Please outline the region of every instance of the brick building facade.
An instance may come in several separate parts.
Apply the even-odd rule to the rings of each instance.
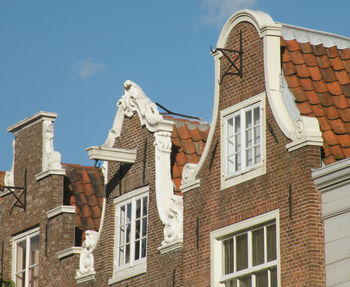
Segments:
[[[125,93],[118,102],[115,120],[104,144],[87,148],[90,159],[104,162],[101,169],[60,163],[60,156],[53,148],[53,124],[56,114],[41,112],[9,128],[15,135],[13,170],[0,174],[4,186],[26,186],[26,209],[18,206],[8,187],[2,188],[0,240],[4,245],[1,264],[5,279],[33,280],[32,286],[241,286],[338,286],[350,281],[347,274],[350,250],[347,246],[349,236],[346,221],[349,215],[349,202],[346,190],[350,139],[350,77],[350,40],[343,37],[277,23],[268,15],[259,11],[242,10],[232,15],[223,28],[213,55],[215,63],[215,86],[213,116],[210,128],[207,123],[163,115],[137,84],[130,81],[124,83]],[[27,254],[24,245],[33,251],[31,260],[23,260],[15,254]]]

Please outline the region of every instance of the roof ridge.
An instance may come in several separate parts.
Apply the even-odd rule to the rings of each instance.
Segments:
[[[313,45],[323,44],[324,47],[329,47],[336,46],[340,49],[350,48],[350,38],[332,33],[296,26],[293,25],[280,23],[282,26],[282,36],[285,40],[289,40],[296,39],[298,42],[303,43],[309,42]]]

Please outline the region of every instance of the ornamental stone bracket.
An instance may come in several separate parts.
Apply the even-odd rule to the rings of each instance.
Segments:
[[[61,162],[61,154],[54,150],[53,141],[54,136],[54,132],[53,119],[47,119],[47,118],[43,120],[43,140],[42,163],[42,172],[36,175],[35,176],[37,181],[38,181],[50,175],[65,175],[65,171],[62,167]]]
[[[82,246],[82,249],[80,255],[79,266],[79,270],[76,271],[76,275],[75,278],[76,279],[78,284],[84,282],[92,280],[95,280],[95,275],[96,273],[94,269],[94,257],[92,253],[94,250],[97,244],[99,236],[99,233],[95,231],[89,230],[87,231],[86,232],[86,238]]]
[[[184,166],[182,173],[182,180],[180,188],[183,193],[196,188],[200,186],[200,180],[195,178],[198,171],[198,164],[188,163]]]
[[[5,186],[15,186],[14,183],[14,169],[15,151],[15,141],[14,139],[12,143],[13,153],[13,157],[12,166],[10,170],[5,172],[4,183]],[[11,192],[6,188],[0,193],[0,197],[1,197]]]
[[[300,116],[293,122],[294,130],[294,134],[292,139],[293,141],[286,145],[288,151],[292,151],[300,148],[307,145],[311,145],[322,146],[323,144],[323,140],[319,125],[317,118],[311,117]]]

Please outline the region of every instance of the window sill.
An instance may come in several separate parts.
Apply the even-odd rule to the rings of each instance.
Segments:
[[[108,281],[108,285],[112,285],[113,284],[132,277],[142,274],[147,272],[147,262],[146,260],[136,265],[132,266],[113,272],[113,276]]]
[[[263,161],[262,165],[243,173],[242,174],[230,177],[225,177],[224,174],[221,178],[221,190],[222,190],[249,180],[262,175],[266,173],[265,162]]]

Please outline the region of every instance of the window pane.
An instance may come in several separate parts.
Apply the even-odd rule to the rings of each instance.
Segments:
[[[254,159],[254,163],[257,164],[261,162],[261,156],[260,145],[259,145],[255,147],[254,148],[254,155],[255,153]]]
[[[37,235],[35,236],[30,238],[30,253],[29,264],[30,266],[34,264],[39,262],[39,235]]]
[[[224,283],[225,285],[223,286],[228,287],[237,287],[237,280],[235,279],[236,280],[232,280]]]
[[[262,228],[252,232],[252,236],[253,252],[253,266],[255,266],[264,263],[264,229]]]
[[[246,122],[245,128],[248,129],[246,128],[251,128],[252,126],[252,111],[250,110],[245,112]]]
[[[142,235],[143,237],[146,236],[147,232],[147,217],[145,218],[143,218],[142,223]]]
[[[254,124],[255,126],[260,124],[260,107],[256,107],[255,109],[254,107],[254,113],[253,111],[254,115]]]
[[[277,258],[276,245],[276,225],[274,224],[267,227],[267,261],[271,261],[276,259]]]
[[[233,263],[233,238],[231,238],[229,239],[224,241],[223,243],[224,263],[223,261],[224,267],[224,275],[229,274],[234,272]]]
[[[126,229],[126,243],[129,243],[130,242],[131,230],[131,224],[129,224],[131,223],[127,224]]]
[[[124,263],[124,246],[123,246],[119,248],[119,266],[123,265]]]
[[[233,135],[234,128],[233,125],[233,118],[229,118],[227,121],[227,132],[226,130],[227,137],[232,137]]]
[[[235,134],[240,133],[241,128],[240,125],[241,125],[240,122],[240,117],[239,115],[235,117],[235,127],[234,131],[235,129]]]
[[[275,268],[273,269],[271,269],[270,272],[270,287],[277,287],[277,269]]]
[[[250,148],[246,150],[246,166],[251,166],[253,163],[252,158],[253,160],[253,152],[252,148]]]
[[[143,197],[143,216],[146,216],[147,214],[147,197]]]
[[[238,271],[244,269],[248,267],[248,245],[247,234],[242,234],[244,235],[237,236],[236,239],[236,255],[237,253],[236,262],[237,265],[236,270]]]
[[[260,126],[256,126],[255,128],[254,126],[254,144],[259,144],[260,142]]]
[[[140,256],[140,243],[141,243],[140,241],[136,241],[135,244],[135,260],[138,260]]]
[[[130,203],[128,204],[127,205],[127,223],[131,222],[131,206],[132,208],[131,203]]]
[[[139,220],[137,220],[135,226],[136,227],[135,234],[135,239],[139,239],[140,237],[141,229],[140,231],[141,226],[139,225],[141,225],[141,221]]]
[[[252,146],[252,140],[253,138],[252,133],[252,129],[248,129],[247,131],[246,129],[246,146],[247,148]]]
[[[138,199],[136,202],[136,219],[141,217],[141,199]]]
[[[39,267],[38,265],[33,268],[29,269],[29,287],[38,287],[39,285]]]
[[[250,275],[239,279],[239,287],[251,287],[251,277]]]
[[[25,287],[25,273],[23,272],[24,273],[17,274],[16,277],[16,286],[19,287]]]
[[[16,267],[16,272],[17,272],[21,271],[25,269],[26,257],[26,240],[24,240],[22,241],[17,243],[17,250]]]
[[[142,244],[141,257],[142,258],[146,257],[146,253],[147,247],[146,239],[145,237],[142,241]]]
[[[120,209],[120,225],[124,225],[125,223],[125,206],[122,206]]]
[[[126,248],[125,257],[125,263],[129,263],[130,261],[130,246],[129,244],[124,248]]]
[[[266,270],[263,271],[256,274],[256,287],[268,287],[268,271]]]

